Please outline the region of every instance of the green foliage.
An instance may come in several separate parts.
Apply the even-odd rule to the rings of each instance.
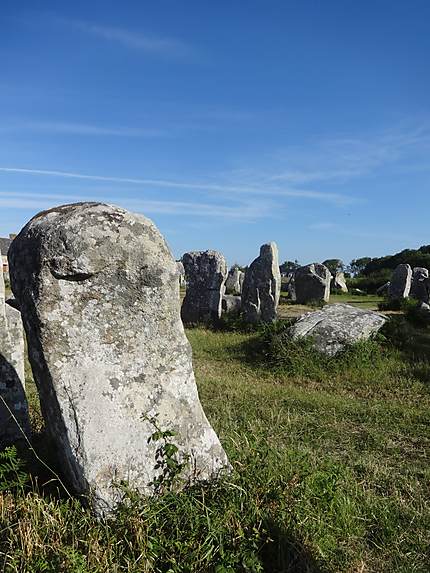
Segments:
[[[283,263],[280,266],[280,272],[283,273],[288,273],[286,274],[293,272],[298,268],[300,267],[300,263],[299,265],[297,258],[296,260],[292,261],[287,260]]]
[[[364,275],[369,276],[379,271],[387,269],[392,271],[400,264],[409,264],[412,268],[417,267],[421,267],[430,268],[430,245],[420,247],[418,250],[412,249],[406,249],[400,252],[390,256],[386,256],[378,258],[374,258],[370,260],[362,271]]]
[[[165,494],[143,498],[130,490],[114,517],[100,522],[76,500],[44,494],[33,484],[23,492],[18,490],[0,492],[1,513],[0,548],[3,570],[8,572],[91,573],[265,573],[405,572],[427,573],[430,514],[428,503],[428,446],[430,435],[428,424],[430,361],[416,354],[418,347],[430,349],[428,331],[417,327],[402,316],[394,316],[388,323],[391,329],[400,328],[400,318],[410,331],[401,349],[385,331],[383,338],[346,352],[341,359],[315,369],[316,376],[293,374],[301,369],[306,351],[298,348],[293,367],[273,364],[265,354],[261,360],[266,338],[286,331],[283,322],[248,332],[238,330],[218,331],[202,328],[186,330],[193,348],[194,369],[204,410],[225,448],[232,466],[232,473],[224,479],[180,490],[165,487]],[[168,429],[154,428],[154,444],[162,446],[175,440]],[[319,360],[312,351],[305,360]]]
[[[348,267],[348,271],[352,274],[354,275],[362,273],[362,272],[366,266],[372,259],[369,257],[361,257],[363,258],[353,259]]]
[[[24,470],[25,464],[18,456],[17,450],[15,446],[10,446],[0,452],[0,492],[22,490],[28,482],[29,476]]]
[[[322,262],[322,264],[326,266],[329,270],[331,272],[332,276],[335,276],[337,272],[340,272],[344,270],[345,266],[342,260],[338,259],[328,259]]]
[[[382,269],[372,273],[368,275],[363,275],[355,276],[346,280],[349,289],[357,288],[367,293],[372,294],[376,293],[377,289],[382,286],[391,279],[392,271],[389,269]]]
[[[156,416],[151,418],[146,418],[153,426],[155,430],[147,440],[148,444],[153,442],[158,444],[155,453],[155,464],[154,468],[159,473],[149,485],[153,487],[156,495],[162,494],[173,490],[176,486],[180,487],[180,475],[186,466],[188,461],[187,457],[180,454],[178,448],[171,439],[176,435],[176,432],[167,429],[162,430],[158,424]]]

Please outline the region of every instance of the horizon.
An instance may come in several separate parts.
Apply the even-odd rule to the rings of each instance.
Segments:
[[[0,46],[3,56],[0,84],[0,237],[18,232],[32,216],[44,209],[66,203],[88,200],[112,203],[143,214],[155,222],[178,260],[187,251],[216,249],[232,264],[248,265],[258,254],[261,243],[276,241],[281,261],[298,259],[302,265],[337,257],[347,263],[359,257],[378,257],[429,244],[428,232],[430,124],[428,67],[430,4],[420,0],[409,6],[399,1],[355,2],[335,0],[329,4],[307,0],[302,3],[249,1],[246,9],[223,1],[214,6],[191,1],[185,10],[170,0],[162,0],[154,6],[131,1],[126,10],[97,0],[89,6],[81,1],[62,6],[48,0],[41,11],[27,0],[17,7],[7,1],[3,13]]]

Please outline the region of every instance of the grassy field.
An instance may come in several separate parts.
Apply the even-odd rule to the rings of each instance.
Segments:
[[[186,331],[193,348],[195,372],[203,407],[229,455],[234,471],[228,479],[210,486],[196,487],[181,493],[169,493],[159,499],[143,500],[130,492],[127,503],[110,522],[97,523],[78,501],[56,493],[55,480],[45,487],[34,485],[35,474],[40,482],[52,479],[50,473],[32,465],[33,485],[8,490],[0,484],[0,563],[4,571],[97,572],[298,572],[318,573],[333,572],[430,572],[429,443],[430,332],[399,324],[390,331],[396,346],[384,340],[361,345],[344,359],[326,363],[305,353],[286,363],[271,363],[266,333],[197,328]],[[29,383],[34,421],[42,430],[35,391]],[[43,455],[50,457],[43,430],[38,439]],[[421,352],[415,353],[418,338]],[[374,298],[360,304],[374,304]]]

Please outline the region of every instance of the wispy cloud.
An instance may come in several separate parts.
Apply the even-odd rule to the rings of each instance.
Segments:
[[[152,214],[182,215],[229,219],[254,220],[268,215],[271,206],[257,202],[241,202],[235,205],[227,206],[214,203],[209,203],[190,201],[150,200],[130,198],[126,196],[112,196],[102,201],[110,204],[120,204],[136,211]],[[59,194],[12,192],[0,191],[0,207],[28,210],[38,210],[50,207],[54,204],[63,204],[69,202],[74,202],[95,200],[91,193],[83,194]]]
[[[187,190],[199,190],[211,193],[230,193],[237,194],[262,196],[293,197],[300,199],[316,200],[326,202],[338,204],[349,204],[353,199],[341,194],[315,191],[309,190],[288,188],[280,186],[273,186],[260,184],[253,186],[246,186],[223,184],[216,184],[200,182],[192,182],[176,181],[161,179],[154,179],[119,177],[106,176],[102,175],[92,175],[75,172],[0,166],[0,172],[13,173],[42,176],[56,177],[116,183],[124,183],[149,187],[164,188]]]
[[[165,136],[166,132],[157,129],[145,128],[113,127],[104,127],[96,125],[56,121],[33,121],[21,122],[7,124],[0,127],[0,132],[12,132],[24,130],[58,134],[73,135],[96,136],[131,137],[139,138],[142,137],[158,137]]]
[[[390,165],[397,165],[412,154],[427,152],[430,150],[430,126],[427,121],[417,126],[387,130],[379,133],[374,133],[367,136],[355,136],[331,139],[314,142],[308,146],[283,150],[276,158],[278,172],[271,175],[270,180],[276,182],[283,182],[296,185],[305,185],[310,183],[343,182],[377,172],[380,168]],[[287,167],[279,168],[282,164]]]
[[[190,47],[181,40],[164,37],[159,37],[114,26],[78,20],[68,20],[56,17],[53,19],[57,22],[80,31],[90,36],[98,38],[107,42],[114,43],[125,48],[159,56],[182,57],[190,55],[191,51]]]

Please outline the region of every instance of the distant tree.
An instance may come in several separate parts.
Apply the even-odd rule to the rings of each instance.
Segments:
[[[247,268],[247,266],[242,266],[237,263],[233,263],[231,267],[231,269],[238,268],[236,269],[243,271],[244,273]]]
[[[369,257],[361,257],[363,258],[354,259],[351,261],[348,267],[348,272],[352,275],[358,275],[363,272],[366,266],[370,263],[372,259]]]
[[[293,261],[286,261],[280,265],[280,272],[283,273],[287,274],[293,272],[298,268],[300,267],[298,260],[297,259]]]
[[[339,259],[326,259],[322,264],[326,266],[330,271],[333,276],[335,276],[337,272],[339,272],[343,271],[345,266],[344,265],[343,261]]]

